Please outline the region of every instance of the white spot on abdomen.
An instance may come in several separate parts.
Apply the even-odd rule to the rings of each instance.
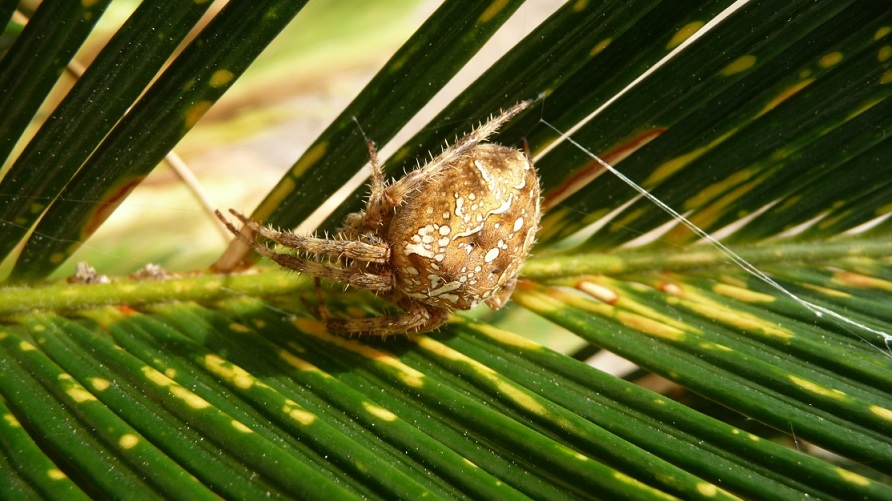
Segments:
[[[415,254],[424,257],[431,258],[435,255],[422,244],[407,243],[405,247],[405,254]]]
[[[491,249],[486,253],[484,257],[484,261],[487,263],[491,262],[497,258],[500,252],[499,248],[495,248]]]

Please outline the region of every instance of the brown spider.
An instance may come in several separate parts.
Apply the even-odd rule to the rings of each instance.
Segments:
[[[329,331],[382,335],[428,331],[443,325],[451,311],[470,309],[483,302],[495,310],[506,304],[515,286],[520,269],[534,241],[540,217],[539,181],[529,157],[513,148],[484,142],[497,128],[532,104],[529,100],[516,105],[471,132],[424,165],[387,187],[372,143],[368,141],[371,169],[370,196],[365,210],[348,215],[343,229],[332,239],[310,237],[265,228],[230,208],[230,212],[256,233],[283,246],[297,250],[297,254],[277,253],[240,232],[219,213],[215,213],[234,235],[250,247],[284,267],[316,276],[319,312]],[[321,298],[319,277],[372,291],[405,311],[404,315],[343,319],[333,318]],[[315,260],[301,257],[302,253],[316,256]]]

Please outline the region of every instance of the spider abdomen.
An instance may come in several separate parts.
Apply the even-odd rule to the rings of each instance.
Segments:
[[[387,240],[391,246],[391,261],[397,289],[408,296],[430,305],[448,309],[470,309],[482,301],[496,308],[503,304],[533,243],[539,220],[539,182],[532,164],[525,155],[516,149],[494,144],[479,144],[450,164],[445,165],[420,183],[420,188],[407,196],[396,209],[389,227]]]

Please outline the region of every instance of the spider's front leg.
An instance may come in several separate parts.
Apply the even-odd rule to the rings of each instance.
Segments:
[[[326,265],[308,260],[289,254],[275,252],[264,245],[260,244],[243,234],[217,211],[217,215],[231,233],[260,254],[274,261],[283,267],[314,276],[348,284],[357,287],[377,291],[388,291],[393,289],[394,281],[392,274],[375,274],[354,271]],[[373,245],[350,241],[332,241],[321,239],[311,239],[330,244],[348,244],[343,246],[336,246],[332,253],[336,255],[339,250],[346,256],[350,248],[349,244],[358,244],[361,246],[374,247]],[[263,235],[280,233],[265,229],[245,218],[246,224],[250,221],[252,229]],[[314,252],[313,250],[305,248],[298,248],[307,252]],[[315,254],[325,253],[317,248]],[[244,217],[233,211],[240,219]]]
[[[329,255],[338,257],[342,256],[353,260],[372,263],[387,263],[390,257],[390,248],[385,244],[371,244],[359,241],[349,240],[334,240],[303,236],[288,232],[282,232],[263,227],[235,210],[230,209],[231,213],[249,228],[264,237],[287,247],[308,253]],[[219,211],[216,211],[217,217],[229,227],[230,226]],[[237,231],[233,231],[231,227],[229,228],[237,237],[242,234]],[[256,247],[252,242],[251,247]]]

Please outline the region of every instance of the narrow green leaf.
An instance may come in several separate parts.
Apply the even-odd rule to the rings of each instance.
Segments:
[[[821,67],[820,59],[853,34],[839,28],[840,23],[861,28],[866,24],[876,23],[888,13],[888,5],[874,2],[869,10],[860,2],[845,10],[847,2],[810,4],[790,2],[781,7],[771,2],[751,1],[632,88],[572,136],[586,148],[613,161],[626,176],[638,182],[670,206],[684,212],[705,203],[694,196],[729,190],[756,177],[759,171],[744,170],[756,154],[783,144],[780,138],[794,136],[799,129],[796,123],[775,123],[767,112],[804,87],[802,74],[820,75],[839,70],[835,66]],[[637,193],[614,176],[605,175],[566,199],[544,217],[539,239],[548,244],[592,223]],[[602,168],[570,144],[561,144],[537,162],[547,188],[546,197],[553,197],[581,182],[576,179],[598,176]],[[627,208],[608,225],[586,238],[585,249],[610,248],[671,219],[649,201],[641,200]],[[861,47],[875,43],[863,28],[857,31]],[[712,212],[704,212],[696,222],[708,226]],[[762,132],[758,143],[752,144],[753,135]],[[722,51],[708,50],[715,45],[724,47]],[[552,181],[549,172],[562,176]],[[693,171],[710,175],[689,175]],[[687,241],[687,233],[678,233]],[[636,232],[626,231],[632,225]]]
[[[209,6],[210,2],[154,0],[143,2],[106,45],[30,142],[0,182],[1,193],[0,216],[4,229],[0,238],[0,257],[6,256],[28,231],[75,174],[84,162],[126,112]]]
[[[17,281],[44,277],[59,265],[87,239],[167,153],[195,124],[211,106],[234,82],[248,66],[302,8],[306,1],[268,0],[260,4],[253,2],[232,2],[226,5],[179,56],[113,130],[49,208],[25,246],[10,276],[10,280]]]
[[[769,441],[755,439],[752,435],[732,426],[718,422],[668,398],[659,396],[641,387],[601,372],[507,332],[480,324],[462,323],[456,329],[468,336],[453,337],[443,341],[548,398],[650,451],[706,479],[711,479],[733,493],[749,498],[800,499],[804,492],[819,498],[834,496],[846,498],[856,495],[868,497],[889,495],[889,490],[876,483],[865,490],[840,482],[840,472],[837,467]],[[561,377],[539,377],[546,370]]]
[[[16,499],[35,498],[65,500],[89,500],[88,496],[71,481],[42,451],[5,403],[0,399],[0,449],[2,453],[0,469],[3,473],[0,477],[0,495],[7,499]]]
[[[679,27],[690,24],[693,18],[715,14],[729,2],[700,1],[660,2],[643,0],[634,2],[568,2],[469,86],[434,119],[386,161],[385,173],[396,177],[404,170],[414,169],[416,159],[422,161],[444,141],[468,133],[469,124],[514,103],[548,93],[542,107],[514,119],[506,128],[511,132],[499,134],[500,142],[516,144],[533,132],[536,141],[530,143],[533,150],[554,139],[553,134],[546,138],[537,133],[536,123],[540,118],[565,117],[571,115],[577,120],[606,99],[606,95],[617,91],[668,52],[664,44]],[[322,228],[337,229],[348,213],[359,210],[367,188],[363,187],[354,192],[328,219]],[[569,79],[581,83],[572,84],[576,90],[571,103],[562,102],[552,91]],[[628,48],[620,55],[612,46],[624,44],[615,40],[626,37],[635,40],[634,49]],[[600,101],[591,98],[593,79],[597,79]]]
[[[593,301],[555,289],[547,289],[530,284],[515,294],[515,300],[580,335],[594,343],[742,413],[782,430],[792,429],[797,435],[881,470],[892,464],[892,442],[885,433],[870,429],[874,423],[863,421],[864,411],[871,412],[879,418],[888,420],[882,406],[870,408],[862,402],[853,401],[845,414],[835,414],[825,408],[815,408],[812,403],[817,399],[827,406],[834,397],[849,401],[848,395],[816,382],[817,372],[803,378],[781,363],[775,370],[766,365],[774,375],[762,377],[758,371],[749,370],[746,361],[755,362],[756,358],[744,356],[727,347],[729,337],[717,342],[708,338],[707,333],[667,315],[651,318],[646,310],[640,311]],[[852,411],[862,413],[860,418],[850,415]],[[801,401],[789,393],[800,395]],[[789,385],[799,386],[798,392]]]
[[[227,308],[246,317],[250,330],[246,326],[232,323],[230,319],[199,308],[163,308],[159,310],[198,341],[220,353],[232,353],[232,360],[253,373],[264,373],[275,367],[276,377],[266,378],[265,382],[290,399],[300,402],[322,420],[330,421],[352,442],[352,446],[334,443],[334,450],[320,443],[320,455],[337,457],[345,453],[358,454],[357,445],[375,452],[379,463],[386,456],[391,466],[388,470],[370,469],[357,478],[374,477],[364,480],[367,485],[404,481],[400,471],[415,475],[422,474],[432,493],[453,498],[463,492],[477,496],[494,496],[500,498],[515,498],[519,495],[510,486],[469,463],[436,440],[389,410],[384,402],[370,399],[328,374],[305,359],[304,354],[290,346],[284,349],[258,337],[257,333],[280,333],[281,328],[288,328],[277,315],[270,315],[266,305],[252,300],[226,301]],[[380,440],[387,442],[392,447],[381,447]],[[207,324],[216,324],[206,333]],[[389,489],[391,496],[400,492]]]
[[[309,148],[252,214],[253,219],[283,227],[295,227],[320,206],[324,200],[338,189],[369,161],[369,157],[363,134],[380,145],[386,144],[477,51],[514,11],[522,4],[524,0],[512,0],[489,2],[470,2],[459,0],[447,0],[425,22]]]
[[[41,4],[16,41],[0,62],[0,115],[3,119],[0,123],[0,160],[5,161],[28,124],[71,59],[88,35],[111,0],[97,0],[90,2],[45,2]],[[9,11],[9,5],[3,7],[3,11]]]
[[[87,494],[111,496],[117,488],[133,492],[144,492],[147,497],[160,498],[163,485],[182,481],[182,476],[177,474],[177,468],[171,464],[129,426],[104,407],[87,388],[79,384],[35,347],[31,342],[8,331],[0,341],[0,357],[3,361],[3,369],[0,373],[0,385],[17,420],[30,430],[33,437],[40,437],[41,447],[53,456],[66,475],[88,489]],[[141,458],[152,458],[152,468]],[[33,328],[39,325],[36,319]]]

